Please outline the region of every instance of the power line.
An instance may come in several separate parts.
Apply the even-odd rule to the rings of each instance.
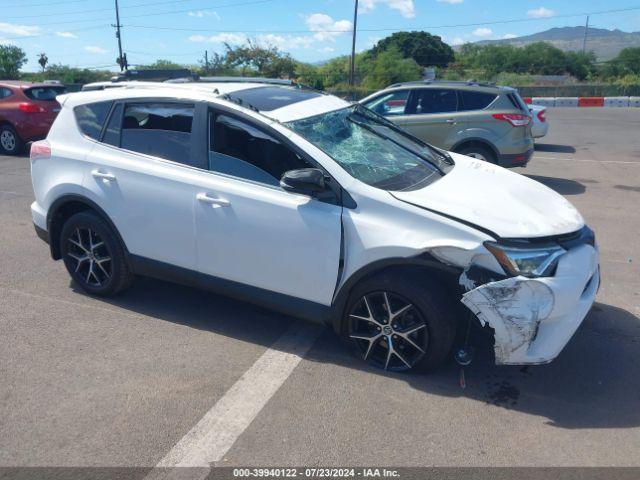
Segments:
[[[478,26],[545,21],[552,19],[577,17],[589,15],[591,16],[640,10],[640,5],[626,8],[566,14],[543,18],[520,18],[483,22],[464,23],[460,24],[432,25],[421,26],[421,30]],[[132,28],[140,28],[175,31],[209,32],[214,33],[315,33],[308,30],[231,30],[197,29],[173,27],[163,27],[148,25],[123,25]],[[277,0],[255,0],[246,2],[216,5],[206,7],[218,9],[270,3]],[[154,16],[170,15],[192,11],[194,7],[187,9],[131,15],[127,15],[127,19]],[[73,20],[67,21],[40,23],[36,25],[24,25],[28,27],[37,27],[57,25],[80,24],[94,20]],[[363,32],[390,32],[407,30],[406,26],[392,28],[378,28],[358,29]],[[322,30],[322,33],[347,33],[352,30]],[[34,37],[36,35],[26,35],[18,38]]]
[[[621,9],[616,9],[593,12],[556,15],[552,17],[538,18],[521,18],[484,22],[479,22],[459,24],[434,25],[420,26],[421,30],[492,25],[541,21],[547,21],[551,19],[578,17],[588,15],[598,15],[631,11],[640,10],[640,6]],[[194,28],[170,27],[166,27],[146,25],[127,25],[127,27],[177,31],[201,32],[222,33],[317,33],[307,30],[294,29],[292,30],[229,30]],[[359,31],[367,32],[404,31],[408,28],[405,26],[394,28],[360,28]],[[340,30],[323,30],[319,33],[349,33],[352,29],[342,29]]]
[[[63,1],[51,2],[32,4],[24,4],[22,3],[18,4],[14,4],[4,5],[3,8],[27,8],[45,6],[78,3],[83,3],[87,0],[65,0]]]
[[[276,1],[277,0],[256,0],[252,1],[248,1],[239,3],[233,3],[207,6],[207,8],[219,9],[269,3]],[[137,18],[153,16],[169,15],[193,11],[193,7],[188,9],[176,10],[160,12],[131,15],[126,16],[129,18]],[[24,27],[37,27],[58,25],[81,24],[95,20],[71,20],[69,21],[62,21],[39,23],[36,25],[24,25]],[[111,11],[114,9],[110,8],[109,9],[105,9],[105,11]],[[46,17],[50,17],[53,15],[46,15]],[[32,36],[30,35],[26,35],[23,37]]]
[[[111,12],[114,8],[99,8],[101,9],[80,10],[61,12],[56,12],[53,14],[43,14],[22,16],[4,17],[5,20],[14,19],[40,18],[49,17],[53,15],[75,15],[91,13],[106,12]],[[197,0],[164,0],[166,1],[144,3],[125,6],[121,7],[121,10],[145,7],[150,6],[155,6],[168,4],[183,3],[194,1]],[[46,3],[41,5],[47,5]]]

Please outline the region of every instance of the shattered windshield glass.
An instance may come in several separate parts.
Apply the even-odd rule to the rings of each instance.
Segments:
[[[419,189],[437,180],[451,168],[452,162],[446,155],[420,142],[400,130],[393,124],[361,106],[357,105],[351,107],[287,123],[287,126],[333,158],[342,168],[355,178],[371,186],[390,191],[403,191]]]

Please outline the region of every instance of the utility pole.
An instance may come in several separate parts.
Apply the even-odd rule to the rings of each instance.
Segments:
[[[206,49],[205,52],[204,56],[205,62],[205,74],[209,75],[209,65],[208,56],[208,52]]]
[[[111,26],[116,27],[116,37],[118,42],[119,56],[117,60],[121,71],[126,70],[128,66],[126,58],[126,54],[123,55],[121,38],[121,30],[122,25],[120,24],[118,0],[115,0],[116,24]]]
[[[357,27],[358,5],[358,0],[355,0],[354,18],[353,25],[353,32],[352,47],[350,63],[349,82],[349,86],[354,86],[355,80],[355,57],[356,35]]]
[[[589,25],[589,16],[587,16],[586,19],[585,29],[584,34],[582,48],[582,53],[585,53],[586,51],[586,45],[588,33]]]

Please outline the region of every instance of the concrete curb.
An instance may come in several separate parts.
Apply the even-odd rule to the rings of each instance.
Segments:
[[[619,97],[522,97],[527,104],[539,105],[549,107],[600,107],[611,108],[634,107],[640,108],[640,97]]]

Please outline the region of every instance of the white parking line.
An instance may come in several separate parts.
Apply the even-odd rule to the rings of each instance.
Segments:
[[[221,460],[227,452],[289,376],[314,343],[323,330],[321,326],[301,321],[294,321],[287,331],[262,355],[202,418],[172,449],[157,465],[158,469],[176,467],[209,467],[211,463]],[[149,473],[148,478],[156,478],[163,477],[160,471],[156,470]]]
[[[611,164],[609,163],[618,164],[633,164],[640,165],[640,161],[627,161],[607,160],[583,159],[577,159],[570,157],[551,157],[539,156],[535,155],[532,160],[561,160],[582,163],[600,163]]]

